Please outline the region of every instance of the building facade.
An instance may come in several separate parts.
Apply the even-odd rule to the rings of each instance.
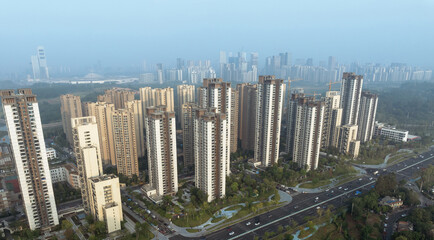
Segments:
[[[203,81],[203,86],[198,88],[198,104],[200,108],[215,108],[216,113],[224,113],[226,116],[229,125],[232,118],[232,93],[231,84],[227,82],[223,82],[222,78],[204,78]],[[225,131],[226,136],[225,138],[227,142],[226,145],[229,148],[225,149],[229,152],[225,155],[230,156],[231,136],[231,128],[230,125]],[[226,173],[230,175],[230,162],[228,160],[226,168],[227,168]]]
[[[187,85],[183,84],[185,85],[178,85],[177,88],[177,102],[176,106],[177,106],[176,110],[176,114],[178,121],[181,125],[181,129],[184,126],[183,119],[181,116],[182,114],[182,106],[187,103],[194,103],[195,101],[195,86],[193,85]]]
[[[346,125],[348,124],[352,125],[356,125],[358,122],[360,106],[360,102],[363,83],[363,75],[356,75],[353,73],[344,72],[343,75],[341,89],[341,101],[340,108],[342,108],[342,125]]]
[[[112,117],[112,122],[114,142],[115,157],[117,169],[117,172],[122,174],[128,177],[132,177],[134,175],[139,176],[137,151],[135,123],[134,120],[134,114],[127,109],[118,109],[113,112]]]
[[[227,163],[229,159],[227,148],[230,148],[227,144],[226,128],[228,128],[227,116],[223,113],[217,113],[216,109],[198,109],[194,111],[194,145],[195,173],[195,181],[196,187],[200,189],[206,193],[208,197],[208,202],[225,196],[225,192],[227,169]]]
[[[166,111],[164,106],[162,107],[151,107],[147,108],[146,121],[146,133],[148,141],[146,142],[148,154],[148,167],[150,187],[157,190],[156,191],[157,196],[160,196],[170,194],[175,194],[178,190],[177,154],[176,135],[176,130],[175,113]]]
[[[363,91],[361,95],[361,101],[359,113],[358,130],[358,139],[363,143],[371,140],[373,136],[374,132],[375,122],[376,113],[378,100],[378,96],[369,92]]]
[[[336,91],[327,91],[325,97],[321,99],[325,104],[324,118],[323,125],[321,144],[321,148],[326,149],[330,147],[336,147],[337,128],[341,125],[342,115],[342,110],[340,107],[340,92]]]
[[[357,136],[358,126],[356,125],[343,125],[338,128],[338,132],[337,145],[338,148],[341,153],[350,154],[355,158],[358,156],[360,147],[360,141],[357,140]]]
[[[182,109],[183,127],[182,125],[183,133],[183,156],[184,166],[190,166],[194,165],[194,111],[198,108],[197,104],[193,103],[186,103],[182,105]]]
[[[237,89],[239,93],[239,104],[238,121],[239,127],[238,137],[241,142],[241,148],[245,150],[254,150],[255,136],[256,113],[257,95],[257,87],[258,86],[246,83],[237,85]]]
[[[104,95],[102,95],[98,96],[98,102],[104,102],[112,104],[114,104],[116,110],[117,109],[122,109],[126,107],[126,102],[134,100],[135,92],[129,89],[119,88],[111,88],[113,89],[108,89],[106,90]]]
[[[38,103],[35,96],[30,89],[19,89],[16,94],[13,90],[6,90],[0,91],[0,95],[2,98],[3,110],[10,138],[15,161],[16,169],[22,194],[22,199],[29,226],[31,230],[49,228],[59,224],[51,177],[47,157]]]
[[[67,94],[65,95],[60,95],[62,123],[63,129],[63,130],[70,145],[71,145],[72,147],[73,143],[71,124],[71,119],[73,118],[82,117],[82,112],[83,114],[81,100],[79,96],[75,96],[71,94]]]
[[[304,97],[303,95],[293,94],[288,109],[287,145],[287,152],[292,155],[293,161],[299,164],[299,166],[308,170],[312,170],[317,169],[318,166],[322,132],[323,125],[325,104],[321,101],[317,101],[311,97]]]
[[[263,166],[270,166],[273,164],[277,163],[279,155],[280,135],[284,93],[285,90],[283,80],[277,79],[273,76],[260,76],[257,88],[257,103],[255,140],[254,155],[254,160],[261,162]]]
[[[139,158],[145,156],[146,149],[145,140],[145,128],[144,113],[142,112],[142,108],[141,101],[137,100],[133,100],[135,101],[130,101],[126,103],[126,108],[130,111],[131,111],[134,117],[135,129],[136,143],[137,154]]]
[[[142,110],[146,115],[146,108],[148,107],[159,106],[165,106],[167,107],[167,111],[174,111],[174,93],[173,88],[159,88],[143,87],[145,88],[140,88],[140,99],[142,103]]]

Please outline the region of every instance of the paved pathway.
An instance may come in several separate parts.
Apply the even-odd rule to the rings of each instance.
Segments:
[[[72,227],[74,231],[79,238],[81,240],[86,240],[86,239],[78,228],[74,222],[71,218],[72,217],[68,216],[66,218],[72,225]]]

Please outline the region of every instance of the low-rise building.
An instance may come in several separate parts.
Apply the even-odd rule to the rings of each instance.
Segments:
[[[66,163],[66,164],[50,166],[50,171],[52,179],[52,183],[62,182],[66,182],[71,186],[76,189],[80,188],[79,177],[78,170],[77,172],[77,167],[71,163]]]
[[[380,201],[380,205],[387,206],[389,206],[393,208],[397,208],[402,206],[403,205],[403,201],[401,199],[397,199],[393,197],[387,196]]]
[[[375,127],[374,134],[377,136],[383,136],[394,141],[396,141],[407,142],[409,133],[407,130],[400,130],[395,128],[394,126],[388,125],[384,123],[375,122]]]
[[[57,158],[57,154],[55,149],[53,148],[46,148],[47,159],[49,160],[53,160],[53,159]]]

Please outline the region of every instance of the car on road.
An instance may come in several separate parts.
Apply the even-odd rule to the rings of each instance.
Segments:
[[[299,206],[295,206],[294,209],[297,209],[298,207]]]
[[[369,177],[369,180],[373,180],[372,176],[370,179]]]
[[[401,217],[406,217],[407,215],[406,214],[402,214]]]
[[[249,222],[246,223],[246,226],[252,225],[251,224],[250,220]]]
[[[228,234],[231,236],[235,234],[235,233],[233,231]]]
[[[343,188],[341,187],[337,188],[340,190]]]
[[[316,209],[320,209],[322,207],[318,206],[317,207]]]
[[[388,220],[389,218],[390,217],[386,216],[385,220]]]
[[[260,224],[260,222],[255,222],[255,226],[261,225]]]
[[[362,181],[362,178],[359,178],[359,181]]]
[[[345,188],[344,191],[347,191],[348,189],[349,188]]]

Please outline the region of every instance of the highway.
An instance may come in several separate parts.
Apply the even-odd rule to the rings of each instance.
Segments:
[[[366,169],[367,174],[360,178],[320,193],[310,193],[300,194],[293,196],[293,201],[289,204],[282,207],[236,224],[229,227],[206,235],[206,236],[195,239],[252,239],[256,236],[262,237],[267,232],[277,232],[278,226],[285,226],[290,225],[291,221],[295,221],[298,224],[304,224],[306,216],[317,216],[317,207],[324,208],[332,204],[336,209],[342,206],[350,199],[354,197],[356,191],[360,191],[364,193],[370,190],[374,185],[378,176],[395,172],[398,182],[403,179],[408,180],[412,178],[416,172],[420,171],[421,168],[434,163],[434,151],[432,150],[416,157],[405,160],[400,163],[390,166],[384,169]],[[193,239],[190,237],[185,237],[180,235],[176,235],[170,239]],[[248,227],[246,224],[247,222],[252,222]],[[231,237],[229,234],[230,232],[235,232]],[[255,226],[257,220],[260,224]],[[377,170],[379,174],[374,174]]]

